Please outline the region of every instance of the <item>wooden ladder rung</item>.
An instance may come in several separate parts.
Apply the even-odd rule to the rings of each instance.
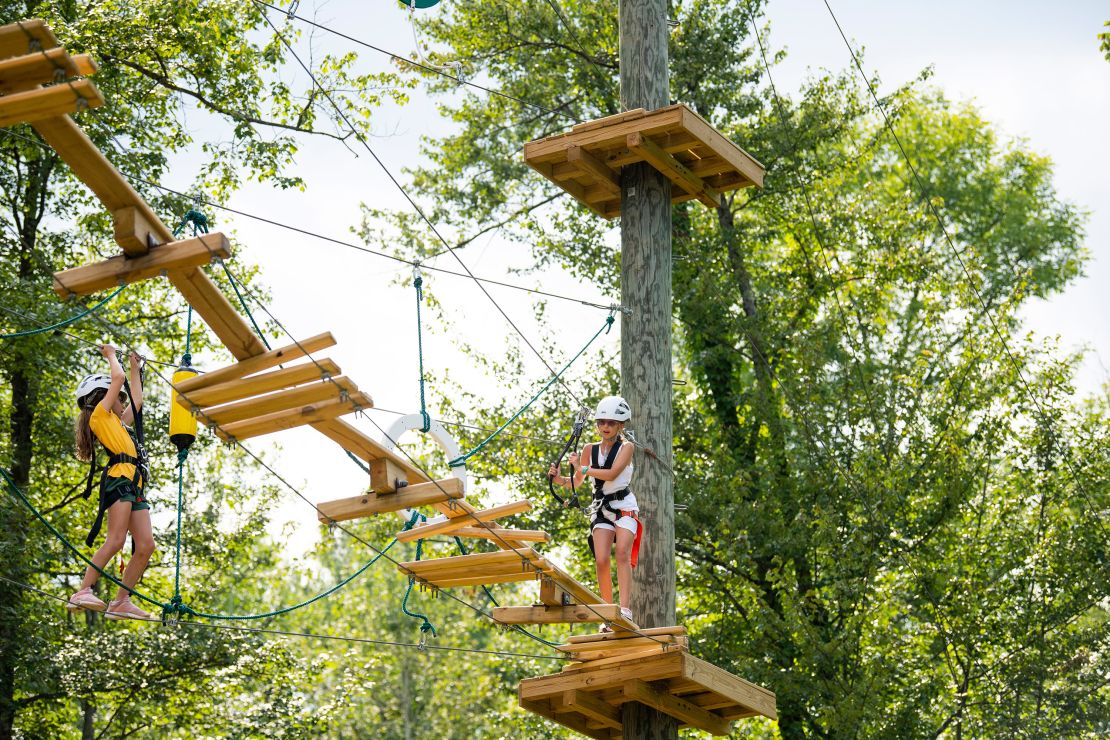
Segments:
[[[7,94],[32,89],[40,85],[56,82],[59,72],[70,78],[92,75],[99,69],[92,57],[87,54],[81,54],[70,56],[64,48],[57,47],[52,49],[37,51],[20,56],[0,60],[0,93]]]
[[[285,430],[355,412],[359,408],[372,408],[373,400],[364,393],[360,392],[352,395],[348,400],[336,400],[307,405],[300,408],[270,414],[253,419],[233,423],[215,428],[216,434],[225,440],[241,440]]]
[[[495,621],[505,624],[525,624],[594,623],[605,622],[620,626],[625,629],[638,629],[637,625],[621,617],[619,604],[578,604],[567,606],[521,606],[495,607],[492,611],[492,617]]]
[[[186,404],[203,408],[247,399],[252,399],[263,394],[298,386],[303,384],[322,380],[324,374],[331,376],[339,375],[341,371],[332,359],[322,358],[314,361],[298,364],[245,378],[239,378],[197,389],[183,387],[196,378],[190,379],[178,385],[179,390],[186,400]]]
[[[443,522],[421,525],[397,534],[398,541],[406,542],[438,535],[449,534],[465,528],[476,526],[476,520],[483,522],[491,522],[501,518],[529,511],[532,507],[531,500],[521,500],[479,511],[467,512],[461,509],[453,512],[454,516]]]
[[[336,341],[330,332],[324,332],[290,345],[271,350],[243,360],[235,364],[196,376],[177,384],[177,389],[184,394],[258,373],[299,358],[306,354],[336,345]],[[207,401],[218,403],[223,401]]]
[[[410,485],[394,493],[382,494],[371,492],[358,496],[320,503],[318,507],[318,517],[321,522],[350,520],[363,517],[460,499],[464,496],[462,480],[451,477],[445,479]],[[456,500],[456,505],[463,503]]]
[[[26,19],[18,22],[0,26],[0,59],[26,54],[32,51],[32,40],[36,43],[37,47],[46,50],[59,46],[57,39],[47,24],[42,19]]]
[[[347,396],[353,396],[359,392],[357,387],[346,375],[325,380],[321,380],[287,390],[214,407],[204,409],[197,415],[202,422],[224,426],[229,424],[272,414]]]
[[[103,106],[104,98],[91,80],[81,79],[75,81],[44,88],[37,88],[0,97],[0,128],[22,123],[32,123],[85,109]]]

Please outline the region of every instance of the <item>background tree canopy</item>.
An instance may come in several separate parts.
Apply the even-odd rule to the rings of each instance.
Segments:
[[[695,653],[778,693],[780,721],[734,724],[736,737],[1095,736],[1107,726],[1106,512],[1110,425],[1106,397],[1078,400],[1071,385],[1078,358],[1021,331],[1018,312],[1033,298],[1056,294],[1083,270],[1083,211],[1056,194],[1050,161],[998,133],[971,105],[952,103],[923,76],[881,101],[924,187],[922,192],[874,103],[849,71],[818,75],[779,102],[752,30],[762,33],[759,0],[682,0],[670,49],[672,97],[689,105],[768,166],[765,189],[735,193],[715,212],[690,203],[674,207],[675,369],[675,460],[680,621],[692,630]],[[0,519],[0,737],[237,736],[533,737],[562,735],[552,724],[515,708],[515,682],[559,667],[543,658],[418,652],[390,645],[313,640],[198,626],[158,629],[63,616],[58,605],[15,584],[66,596],[82,568],[8,496]],[[455,132],[424,144],[424,163],[407,174],[433,221],[467,237],[492,230],[531,249],[537,269],[555,265],[617,299],[619,267],[612,230],[522,164],[522,143],[618,111],[616,17],[612,7],[573,0],[558,3],[573,32],[546,3],[452,1],[421,22],[432,45],[492,87],[541,107],[459,89],[451,80],[401,69],[384,75],[359,75],[352,56],[317,59],[318,78],[365,127],[383,88],[399,103],[415,84],[438,95]],[[94,140],[170,222],[189,202],[153,188],[176,150],[194,147],[206,153],[197,188],[221,198],[250,178],[299,188],[291,169],[299,135],[346,136],[316,89],[296,90],[281,81],[287,52],[251,2],[3,3],[3,22],[42,16],[72,52],[90,51],[103,63],[96,80],[110,104],[81,119]],[[265,534],[269,513],[285,492],[240,454],[211,446],[189,460],[186,601],[235,614],[296,602],[349,574],[374,554],[339,531],[295,563]],[[0,131],[2,333],[71,315],[49,290],[52,271],[113,254],[108,217],[29,128]],[[0,460],[55,525],[79,542],[90,512],[79,496],[85,467],[72,460],[70,387],[96,360],[65,334],[0,343]],[[255,626],[338,636],[373,632],[387,641],[410,642],[420,624],[399,609],[406,585],[385,562],[328,600]],[[183,303],[159,281],[148,281],[72,332],[90,340],[113,335],[171,363],[183,350]],[[569,400],[552,395],[519,422],[533,439],[504,439],[473,461],[473,471],[545,500],[538,471],[554,451],[541,440],[564,436]],[[458,602],[413,592],[407,607],[454,626],[435,642],[442,647],[548,654],[538,643],[491,631]],[[366,208],[362,234],[378,247],[399,233],[424,256],[439,250],[411,213]],[[532,523],[553,533],[583,580],[593,571],[578,521],[569,513],[542,506]],[[523,399],[478,397],[460,388],[448,395],[486,426],[498,426]],[[172,531],[165,530],[143,588],[155,594],[172,590]],[[387,543],[397,523],[374,519],[351,528],[370,543]],[[614,364],[598,358],[592,396],[619,387]],[[148,427],[165,428],[166,391],[154,382]],[[186,118],[198,110],[225,133],[198,141]],[[474,357],[493,373],[519,374],[518,356]],[[173,480],[173,453],[159,435],[156,478]],[[492,596],[475,590],[458,596],[486,610]],[[168,484],[154,504],[172,508]],[[274,13],[286,34],[297,27]],[[507,586],[493,598],[513,603]]]

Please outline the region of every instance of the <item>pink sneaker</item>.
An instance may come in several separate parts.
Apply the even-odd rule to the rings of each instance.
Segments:
[[[100,611],[105,611],[107,605],[93,594],[92,595],[91,588],[87,587],[80,590],[71,596],[66,605],[67,609],[74,612],[83,610]]]
[[[128,597],[118,600],[114,600],[109,603],[105,619],[114,620],[131,619],[146,620],[150,620],[150,614],[141,609],[133,604]]]

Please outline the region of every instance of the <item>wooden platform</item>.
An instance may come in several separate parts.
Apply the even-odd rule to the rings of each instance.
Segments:
[[[689,654],[682,645],[675,643],[669,650],[654,649],[651,654],[631,651],[621,659],[599,659],[556,674],[523,680],[518,687],[519,706],[590,737],[606,740],[622,737],[621,705],[631,701],[648,705],[677,719],[680,727],[691,727],[718,735],[729,734],[731,720],[757,716],[777,718],[775,694]]]
[[[620,172],[624,166],[639,162],[648,162],[673,182],[672,203],[696,199],[712,208],[720,204],[722,192],[753,186],[763,186],[764,167],[685,105],[677,104],[651,111],[637,109],[575,126],[569,132],[529,142],[523,148],[526,163],[573,196],[596,213],[606,218],[619,217],[621,205]]]

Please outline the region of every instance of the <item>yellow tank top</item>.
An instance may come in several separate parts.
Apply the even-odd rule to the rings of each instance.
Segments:
[[[137,458],[137,452],[134,442],[119,417],[114,412],[106,411],[101,404],[97,404],[92,413],[89,420],[90,428],[102,445],[112,454],[126,454]],[[128,463],[119,463],[109,468],[107,475],[111,477],[120,477],[130,479],[136,474],[135,465]]]

